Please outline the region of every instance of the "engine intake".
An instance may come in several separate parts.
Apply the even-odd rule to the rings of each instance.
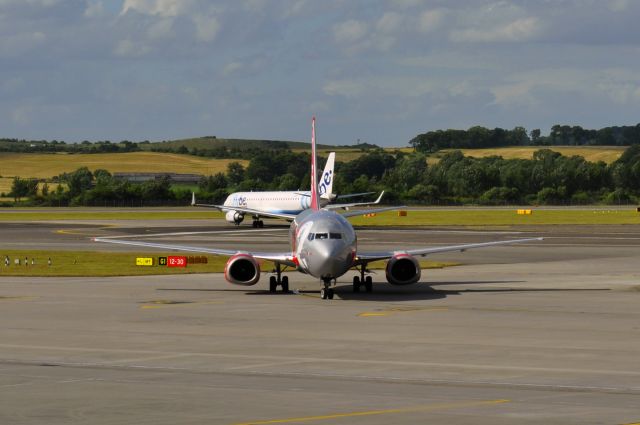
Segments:
[[[225,216],[226,221],[230,223],[239,224],[243,221],[244,217],[244,214],[236,211],[228,211]]]
[[[419,263],[413,256],[406,254],[397,254],[388,260],[386,267],[386,277],[388,282],[394,285],[404,285],[416,283],[421,278],[421,271]]]
[[[248,254],[236,254],[230,258],[227,262],[224,273],[227,281],[233,284],[246,286],[250,286],[256,284],[260,277],[260,268],[258,263],[252,255]]]

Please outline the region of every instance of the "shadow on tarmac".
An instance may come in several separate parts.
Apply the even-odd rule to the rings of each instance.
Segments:
[[[385,283],[375,284],[373,292],[365,292],[363,287],[360,292],[354,293],[352,285],[348,284],[339,284],[334,287],[336,296],[343,300],[392,302],[405,301],[425,301],[441,299],[455,295],[463,295],[467,293],[499,293],[553,292],[611,291],[609,288],[573,288],[569,289],[557,288],[496,288],[447,290],[449,289],[435,289],[434,286],[457,285],[522,283],[526,281],[457,281],[453,282],[434,282],[403,286],[393,286]],[[299,294],[308,295],[319,295],[320,290],[296,290],[285,295],[280,291],[272,293],[267,290],[248,290],[243,288],[233,289],[173,288],[158,288],[157,291],[204,292],[238,292],[255,296],[278,296]]]

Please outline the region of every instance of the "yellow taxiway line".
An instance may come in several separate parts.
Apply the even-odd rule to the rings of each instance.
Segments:
[[[472,401],[463,402],[441,403],[428,405],[403,408],[363,411],[323,415],[292,418],[254,421],[232,424],[235,425],[256,425],[279,424],[301,422],[320,421],[344,418],[391,414],[395,414],[417,412],[426,412],[459,408],[488,406],[511,402],[510,400],[504,399],[496,400]]]

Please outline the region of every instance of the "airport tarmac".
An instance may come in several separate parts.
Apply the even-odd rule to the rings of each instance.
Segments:
[[[544,236],[544,242],[432,256],[433,260],[462,262],[462,266],[425,271],[420,284],[397,288],[385,283],[382,270],[374,275],[375,293],[351,293],[351,273],[339,280],[334,301],[320,300],[318,281],[298,273],[290,273],[292,294],[269,294],[265,277],[253,288],[230,286],[220,274],[105,278],[21,278],[0,276],[0,424],[125,423],[148,424],[413,424],[417,423],[476,424],[624,424],[640,422],[640,226],[545,226],[537,228],[467,229],[463,228],[369,229],[359,231],[360,248],[403,247]],[[163,223],[17,223],[0,226],[0,247],[22,249],[115,249],[90,242],[89,235],[165,233],[153,241],[280,250],[287,247],[286,226],[257,232],[243,227],[239,233],[222,223],[191,221]]]

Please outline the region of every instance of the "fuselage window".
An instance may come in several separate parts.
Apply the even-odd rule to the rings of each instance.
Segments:
[[[330,239],[342,239],[342,234],[340,233],[330,233]]]
[[[328,234],[326,233],[316,233],[315,235],[315,239],[326,239],[328,238]]]

